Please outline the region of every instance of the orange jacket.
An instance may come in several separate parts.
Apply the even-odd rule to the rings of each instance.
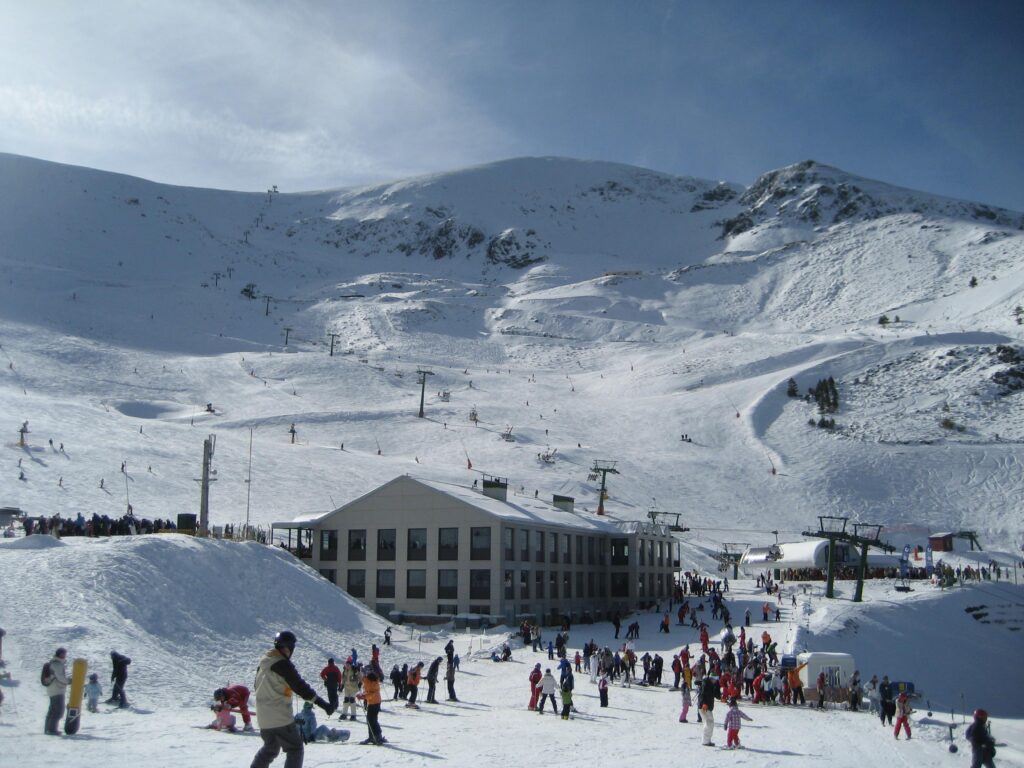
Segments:
[[[799,674],[801,670],[805,668],[808,664],[804,663],[788,671],[788,680],[791,688],[795,688],[802,687],[802,683]]]
[[[381,705],[380,682],[376,680],[371,680],[364,677],[363,684],[363,692],[357,696],[363,699],[369,705],[376,704]]]
[[[407,684],[410,686],[418,686],[421,680],[421,667],[415,666],[409,670],[407,677]]]

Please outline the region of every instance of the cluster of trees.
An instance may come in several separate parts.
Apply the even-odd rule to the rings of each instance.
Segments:
[[[804,399],[809,402],[813,399],[817,404],[821,415],[817,421],[813,417],[808,420],[808,425],[828,429],[833,429],[837,426],[834,419],[825,415],[837,412],[839,405],[838,389],[832,376],[819,380],[815,386],[809,389]],[[787,396],[792,397],[799,397],[799,390],[795,379],[789,378],[787,385]]]

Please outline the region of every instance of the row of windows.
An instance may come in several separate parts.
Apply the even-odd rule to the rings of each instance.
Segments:
[[[406,533],[405,561],[426,561],[428,548],[426,528],[409,528]],[[491,529],[487,527],[471,527],[470,532],[470,560],[491,560]],[[459,529],[455,527],[438,528],[438,560],[459,560]],[[377,529],[376,544],[376,561],[396,561],[397,555],[398,529]],[[348,531],[347,556],[348,561],[366,561],[368,545],[367,529],[353,529]],[[321,530],[320,535],[320,561],[337,561],[338,551],[338,532],[334,530]]]
[[[504,573],[504,599],[509,600],[606,598],[609,591],[604,574],[576,572],[515,571],[507,569]],[[665,574],[648,574],[646,578],[642,575],[638,577],[638,593],[640,597],[666,597],[671,587],[671,578]],[[469,585],[469,599],[474,600],[491,600],[491,571],[484,569],[470,570]],[[457,569],[438,569],[436,598],[441,599],[458,599],[459,573]],[[406,570],[405,599],[427,599],[427,571],[423,569]],[[376,599],[396,598],[396,571],[391,569],[376,569]],[[366,571],[362,569],[348,569],[346,589],[352,597],[367,598]],[[610,576],[610,597],[621,598],[629,597],[629,574],[613,572]],[[320,573],[332,581],[336,581],[336,570],[324,568]]]

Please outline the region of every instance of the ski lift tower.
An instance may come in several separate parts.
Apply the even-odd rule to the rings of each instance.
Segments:
[[[433,375],[433,372],[425,369],[417,369],[418,378],[418,382],[421,386],[421,397],[418,415],[419,418],[424,418],[424,408],[425,388],[425,384],[428,376]]]
[[[804,531],[802,535],[812,537],[828,539],[829,543],[827,567],[827,579],[826,598],[834,598],[835,552],[835,541],[848,541],[850,536],[846,533],[847,517],[829,516],[818,516],[819,522],[819,530],[814,532]]]
[[[209,489],[210,483],[216,481],[217,478],[211,478],[211,465],[215,447],[216,437],[211,434],[204,442],[202,477],[197,481],[201,483],[200,516],[198,535],[202,537],[208,536]]]
[[[854,523],[854,534],[848,538],[850,542],[861,547],[856,589],[853,602],[861,602],[863,598],[863,587],[866,576],[868,551],[870,547],[875,547],[888,552],[894,551],[894,547],[880,541],[880,533],[882,526],[874,524]]]
[[[606,495],[606,480],[607,474],[620,474],[615,468],[616,461],[595,460],[590,473],[594,475],[601,474],[601,484],[598,508],[597,507],[597,515],[605,515],[604,502]]]

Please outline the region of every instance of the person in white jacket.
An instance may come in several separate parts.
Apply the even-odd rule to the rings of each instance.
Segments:
[[[65,693],[69,683],[66,670],[66,650],[59,647],[48,664],[50,673],[46,687],[46,691],[50,698],[50,702],[45,721],[44,733],[48,735],[59,735],[58,724],[65,711]]]
[[[550,669],[547,669],[540,683],[541,697],[537,708],[539,714],[543,715],[544,704],[549,697],[552,704],[552,708],[555,713],[558,713],[558,708],[555,699],[555,693],[558,687]]]

